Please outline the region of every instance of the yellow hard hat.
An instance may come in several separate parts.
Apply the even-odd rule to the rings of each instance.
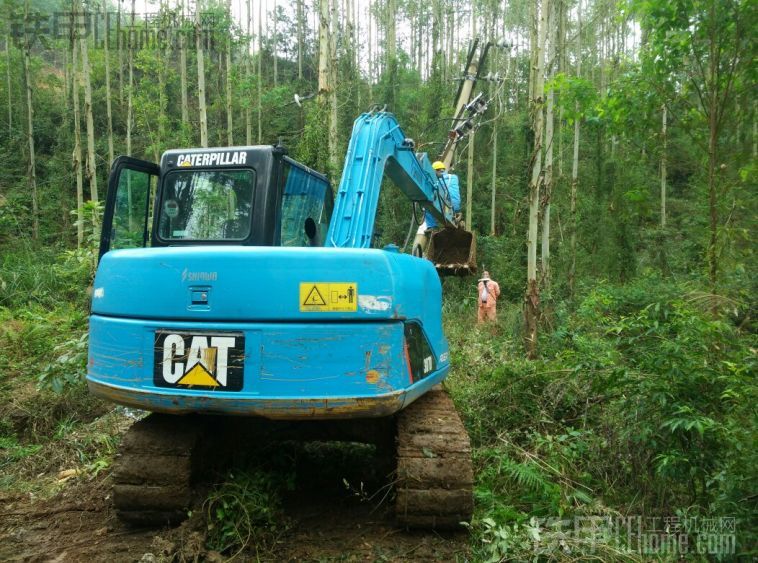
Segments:
[[[445,164],[441,161],[436,161],[432,164],[432,168],[435,170],[442,170],[446,169],[446,168]]]

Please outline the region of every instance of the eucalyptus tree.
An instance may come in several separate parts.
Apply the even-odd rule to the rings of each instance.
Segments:
[[[31,39],[28,32],[30,28],[29,5],[29,0],[26,0],[24,6],[23,58],[23,64],[24,86],[26,95],[27,125],[28,167],[28,183],[32,204],[32,236],[35,240],[39,238],[39,205],[37,185],[37,176],[35,150],[33,93],[33,78],[31,70]]]
[[[201,18],[202,5],[199,1],[196,6],[195,21],[195,40],[197,64],[198,105],[200,134],[200,143],[203,148],[208,147],[208,124],[206,102],[206,83],[205,70],[204,41]]]
[[[74,145],[72,153],[72,166],[75,177],[76,187],[77,246],[81,248],[84,238],[84,219],[83,212],[84,208],[83,189],[82,160],[81,135],[79,93],[78,59],[74,31],[72,26],[68,43],[71,53],[72,94],[73,106]]]
[[[185,0],[181,0],[181,27],[178,34],[179,52],[180,87],[181,103],[181,122],[183,128],[187,128],[189,124],[189,109],[188,90],[187,67],[187,43],[188,27],[185,21]]]
[[[108,149],[108,164],[112,163],[114,159],[113,120],[112,104],[111,85],[110,50],[111,50],[110,33],[110,12],[106,11],[103,15],[106,22],[106,30],[104,44],[105,49],[103,54],[104,62],[105,86],[106,114],[107,135]]]
[[[12,92],[11,69],[10,42],[10,35],[9,33],[5,35],[5,51],[6,73],[7,95],[8,117],[8,130],[9,138],[12,134],[13,128],[13,111]]]
[[[697,142],[704,145],[706,157],[703,165],[707,196],[708,230],[706,249],[707,272],[712,291],[716,292],[719,276],[719,240],[725,195],[733,182],[727,178],[730,171],[721,161],[724,156],[724,130],[734,111],[735,94],[751,88],[755,78],[755,30],[758,26],[758,15],[751,0],[687,0],[673,4],[668,2],[635,0],[634,4],[648,41],[642,52],[642,74],[649,79],[653,87],[662,91],[668,100],[669,110],[673,109],[674,102],[683,109],[678,116],[679,126]]]
[[[226,112],[227,146],[234,146],[233,133],[233,113],[232,90],[232,51],[233,43],[232,39],[233,29],[233,22],[231,6],[231,0],[227,0],[226,7],[227,28],[226,32],[225,59],[225,83],[226,105]]]
[[[547,94],[545,137],[544,192],[541,199],[542,213],[541,267],[541,276],[545,289],[549,290],[551,282],[550,261],[550,238],[551,202],[554,179],[553,169],[554,127],[554,109],[555,93],[554,88],[550,87]],[[547,75],[551,80],[554,76],[556,47],[558,10],[555,1],[549,10],[548,21],[548,32],[546,38],[548,45],[547,61],[548,69]]]
[[[547,22],[550,5],[550,0],[542,0],[539,12],[535,46],[533,80],[531,107],[533,122],[534,146],[531,158],[531,177],[529,185],[529,222],[527,238],[527,285],[525,297],[525,316],[527,352],[530,358],[535,358],[537,353],[537,339],[539,315],[539,288],[537,278],[537,246],[542,162],[544,115],[543,111],[544,95],[544,56],[547,34]]]
[[[87,135],[87,145],[86,174],[90,190],[90,198],[92,202],[98,203],[98,196],[96,166],[95,141],[95,133],[92,100],[91,73],[87,38],[86,34],[82,33],[78,40],[81,53],[82,73],[82,79],[84,91],[84,107]],[[77,29],[77,33],[81,32]]]

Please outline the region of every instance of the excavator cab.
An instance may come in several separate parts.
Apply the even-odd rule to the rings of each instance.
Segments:
[[[128,157],[120,157],[114,162],[111,172],[100,247],[100,257],[110,250],[146,247],[208,246],[219,245],[306,247],[323,246],[333,207],[333,193],[325,176],[289,158],[281,147],[259,146],[242,148],[175,150],[165,152],[160,165]]]

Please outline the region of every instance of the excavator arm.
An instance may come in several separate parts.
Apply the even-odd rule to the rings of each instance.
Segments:
[[[354,123],[335,204],[334,211],[326,239],[326,246],[349,248],[369,248],[372,241],[381,184],[385,173],[411,201],[418,203],[428,210],[440,224],[454,228],[452,204],[449,195],[440,184],[426,154],[415,152],[413,141],[405,137],[395,117],[389,112],[372,112],[361,114]]]

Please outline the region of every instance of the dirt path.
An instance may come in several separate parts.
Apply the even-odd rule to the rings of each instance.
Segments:
[[[51,499],[35,502],[27,496],[7,497],[0,499],[0,561],[137,561],[149,550],[155,533],[129,530],[120,524],[113,515],[105,478],[95,482],[75,484]]]
[[[27,496],[0,496],[0,561],[107,561],[111,563],[135,561],[223,561],[228,559],[204,550],[202,521],[189,522],[173,530],[133,530],[120,523],[113,513],[107,476],[93,481],[75,482],[53,498],[34,502]],[[395,528],[387,509],[363,502],[356,496],[335,496],[330,487],[310,482],[307,490],[294,492],[286,499],[285,514],[289,525],[274,544],[257,553],[253,546],[237,556],[234,561],[262,560],[269,561],[444,561],[466,560],[468,535],[464,532],[442,535],[434,533],[408,532]]]

